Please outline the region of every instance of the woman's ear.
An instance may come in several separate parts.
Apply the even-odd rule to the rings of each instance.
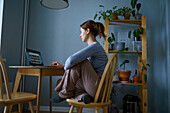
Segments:
[[[90,33],[90,29],[88,27],[86,30],[87,35],[88,34]]]

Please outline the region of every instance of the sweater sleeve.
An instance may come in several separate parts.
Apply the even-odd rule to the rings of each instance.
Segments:
[[[96,49],[95,44],[91,44],[93,45],[90,45],[86,47],[72,55],[68,57],[65,63],[64,68],[66,70],[75,65],[87,59],[89,57],[94,55],[92,54],[95,54]]]

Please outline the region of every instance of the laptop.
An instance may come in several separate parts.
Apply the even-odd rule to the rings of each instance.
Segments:
[[[44,66],[41,54],[39,51],[34,50],[26,48],[25,53],[26,51],[26,55],[30,65],[35,66],[39,66],[50,67],[48,66]]]

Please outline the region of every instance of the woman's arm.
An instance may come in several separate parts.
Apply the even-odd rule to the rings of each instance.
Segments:
[[[69,57],[68,58],[65,63],[64,69],[66,70],[71,67],[85,60],[89,57],[94,55],[97,50],[96,46],[95,45],[97,44],[94,44],[90,45],[77,52]]]

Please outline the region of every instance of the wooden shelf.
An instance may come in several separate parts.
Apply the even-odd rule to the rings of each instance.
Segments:
[[[141,55],[142,51],[119,51],[109,50],[109,53],[132,53],[136,54],[140,53]]]
[[[147,29],[146,22],[146,16],[141,16],[143,17],[139,20],[135,19],[125,20],[113,20],[109,21],[108,19],[105,19],[104,23],[105,29],[105,33],[108,39],[109,33],[109,26],[113,25],[114,26],[119,25],[128,26],[143,27],[144,31],[142,35],[141,34],[142,42],[142,51],[119,51],[109,50],[108,46],[108,42],[106,38],[106,40],[104,40],[104,50],[105,50],[107,55],[109,55],[109,53],[112,53],[125,54],[125,58],[126,56],[126,54],[137,54],[138,56],[137,63],[138,61],[138,73],[141,77],[141,83],[123,83],[117,82],[119,83],[112,83],[115,85],[119,84],[126,85],[135,85],[139,86],[138,89],[138,97],[140,98],[141,102],[141,106],[140,112],[144,113],[148,113],[148,108],[147,91],[147,82],[145,82],[144,74],[145,74],[147,78],[147,70],[145,70],[141,73],[142,68],[143,64],[147,64],[147,38],[146,33]],[[141,59],[144,62],[142,63],[141,64]]]
[[[109,25],[121,25],[118,23],[122,23],[133,24],[141,25],[141,20],[133,19],[129,20],[113,20],[109,21]]]
[[[111,84],[117,84],[130,85],[142,85],[142,83],[123,83],[119,82],[115,83],[114,82]]]

